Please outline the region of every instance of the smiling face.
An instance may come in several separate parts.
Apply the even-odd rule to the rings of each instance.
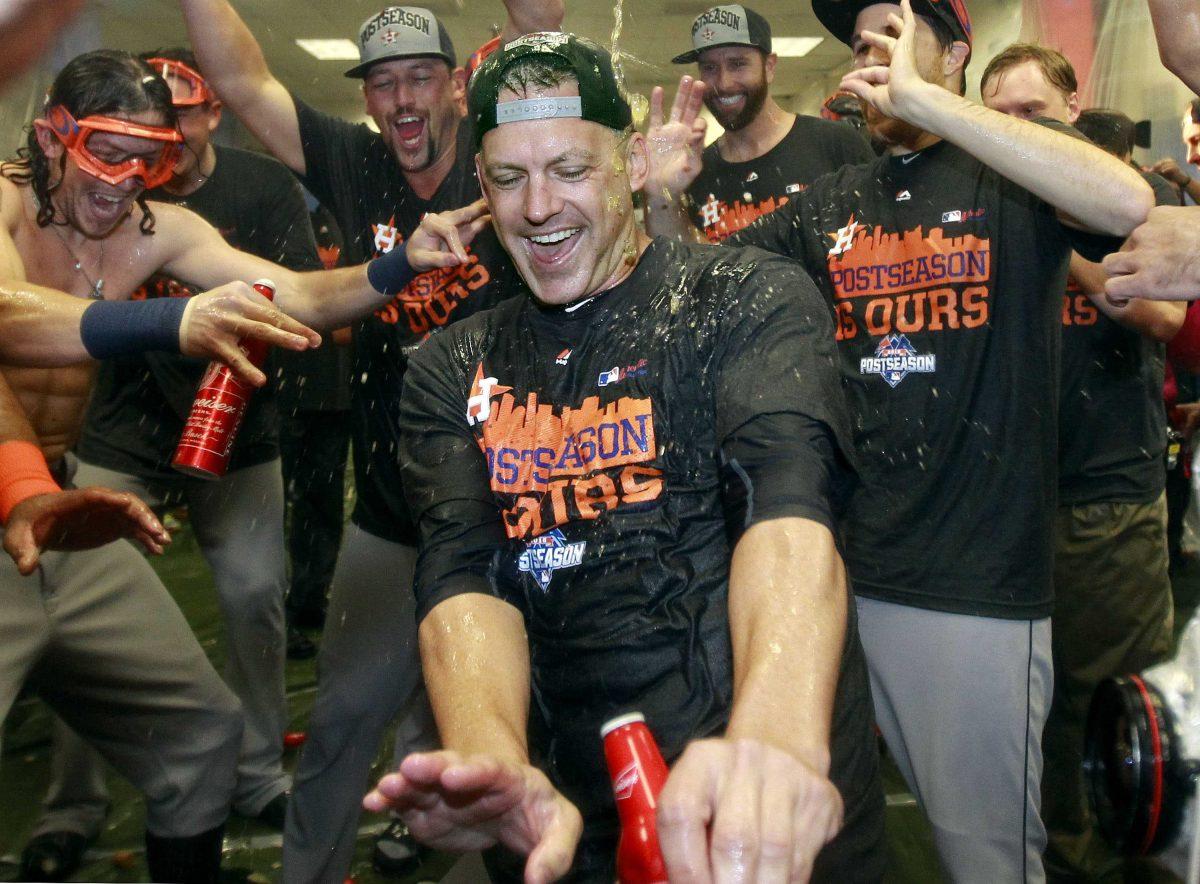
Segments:
[[[1070,124],[1078,118],[1080,110],[1077,93],[1066,95],[1047,80],[1040,65],[1035,60],[1028,60],[996,74],[983,83],[981,91],[984,105],[1003,114],[1029,120],[1047,118]]]
[[[135,175],[117,184],[110,184],[81,169],[71,156],[67,154],[61,179],[57,182],[51,177],[53,204],[72,226],[89,237],[104,237],[131,211],[135,199],[145,190],[143,179]],[[116,165],[132,159],[144,159],[147,165],[153,165],[164,151],[164,142],[111,132],[96,131],[89,134],[85,149],[100,163]],[[67,148],[47,127],[40,126],[37,131],[39,144],[49,160],[52,170],[58,168]],[[166,123],[165,116],[159,111],[150,110],[132,114],[114,113],[111,118],[160,128]]]
[[[464,94],[461,71],[452,72],[445,61],[436,57],[418,57],[379,62],[368,71],[363,84],[367,112],[379,128],[381,136],[403,170],[412,173],[423,171],[453,149]]]
[[[505,123],[486,133],[476,163],[498,236],[534,295],[545,304],[565,305],[608,289],[626,276],[636,262],[637,242],[631,191],[643,186],[649,164],[644,139],[639,133],[623,135],[597,123],[575,118],[552,118]],[[499,101],[578,95],[577,83],[567,82],[552,88],[531,90],[519,95],[504,90]]]
[[[725,130],[736,131],[747,126],[756,118],[766,101],[773,78],[776,60],[774,55],[765,55],[757,48],[731,46],[705,50],[698,58],[699,76],[708,88],[704,98],[705,105]]]

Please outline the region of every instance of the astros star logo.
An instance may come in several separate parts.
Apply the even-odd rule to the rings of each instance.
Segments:
[[[374,244],[377,252],[381,254],[390,252],[398,243],[403,242],[403,238],[394,224],[394,214],[386,224],[371,224],[374,237]]]
[[[861,227],[852,213],[846,226],[842,227],[834,234],[825,234],[835,240],[834,244],[827,254],[828,257],[839,256],[853,248],[855,234]]]

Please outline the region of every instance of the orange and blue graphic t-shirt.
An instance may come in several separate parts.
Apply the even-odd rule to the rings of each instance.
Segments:
[[[922,151],[845,169],[816,181],[796,199],[733,239],[801,259],[832,302],[843,378],[854,418],[861,479],[847,516],[847,559],[856,592],[871,597],[950,612],[1020,619],[1048,616],[1052,598],[1052,519],[1055,505],[1060,313],[1071,240],[1051,206],[991,170],[954,145],[942,141]]]
[[[724,485],[757,451],[774,450],[781,474],[802,469],[814,452],[830,475],[846,476],[839,453],[850,449],[850,429],[838,374],[830,311],[796,263],[755,251],[686,246],[656,239],[629,278],[607,292],[569,309],[539,307],[531,297],[517,298],[466,320],[433,339],[412,360],[403,396],[401,457],[405,490],[420,528],[422,553],[417,570],[418,617],[460,592],[499,596],[522,611],[531,648],[535,751],[558,786],[582,809],[590,835],[611,838],[617,829],[598,730],[607,717],[629,709],[642,710],[670,760],[688,740],[722,730],[733,698],[727,595],[732,542],[748,523],[789,514],[820,520],[836,531],[832,500],[783,499],[770,488],[758,488],[751,507],[731,507]],[[847,641],[835,714],[832,775],[857,821],[874,778],[868,693],[858,640]],[[818,448],[771,430],[789,418],[818,431]],[[611,839],[604,850],[584,850],[581,863],[612,863]],[[855,825],[847,839],[875,838]]]
[[[761,156],[742,162],[729,162],[721,158],[718,142],[710,145],[703,151],[701,172],[687,190],[689,214],[694,224],[711,242],[719,242],[766,214],[785,204],[814,180],[843,166],[872,162],[876,157],[864,138],[847,124],[798,114],[792,127],[780,142]]]
[[[409,357],[423,342],[453,322],[495,304],[511,293],[515,271],[490,227],[468,245],[469,264],[420,274],[403,292],[354,327],[354,350],[351,380],[351,418],[357,500],[352,521],[374,535],[399,542],[415,543],[415,532],[404,501],[397,462],[399,397]],[[469,126],[458,126],[455,163],[431,199],[421,199],[413,190],[379,135],[363,124],[355,125],[321,113],[297,99],[296,104],[307,173],[302,180],[334,215],[344,237],[344,263],[359,264],[402,245],[426,213],[457,209],[480,198]]]

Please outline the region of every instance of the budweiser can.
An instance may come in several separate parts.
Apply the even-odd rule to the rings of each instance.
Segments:
[[[209,364],[201,382],[172,461],[173,467],[184,473],[206,479],[220,479],[227,471],[234,443],[254,388],[240,382],[226,364],[216,361]],[[239,348],[255,366],[261,368],[266,359],[269,345],[259,339],[239,341]],[[274,300],[275,286],[271,280],[264,279],[253,282],[253,288],[269,300]]]
[[[632,713],[612,719],[601,728],[605,756],[611,780],[621,828],[617,856],[617,878],[620,884],[657,884],[668,880],[656,830],[657,797],[666,781],[669,772],[654,738],[647,726],[641,713]]]

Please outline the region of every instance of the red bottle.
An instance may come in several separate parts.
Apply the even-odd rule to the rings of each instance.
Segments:
[[[203,377],[171,464],[179,471],[202,478],[211,479],[221,478],[226,473],[235,439],[254,388],[240,382],[226,364],[214,361],[208,367]],[[261,368],[266,358],[269,345],[259,339],[239,341],[239,348],[255,366]],[[263,279],[253,283],[253,288],[269,300],[274,300],[275,286],[271,280]]]
[[[617,876],[620,884],[657,884],[668,880],[656,830],[657,797],[666,781],[668,770],[653,736],[645,723],[642,713],[632,713],[612,719],[601,727],[605,756],[611,779],[621,826],[617,857]]]

